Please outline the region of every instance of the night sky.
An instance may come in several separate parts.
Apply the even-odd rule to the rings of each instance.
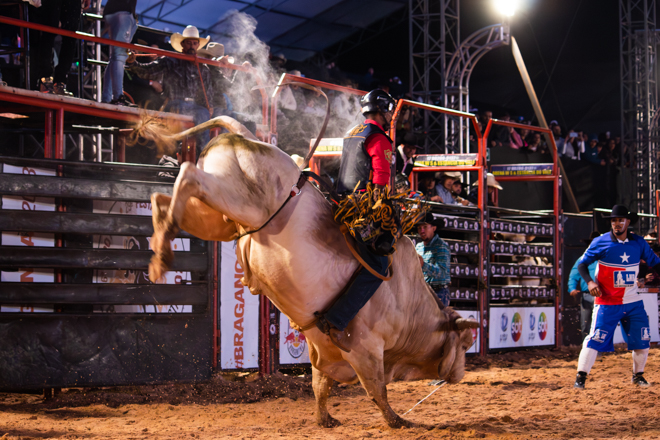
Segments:
[[[555,119],[566,129],[582,130],[592,133],[611,131],[614,135],[620,132],[620,95],[618,1],[611,0],[521,0],[521,8],[511,20],[511,31],[518,43],[548,122]],[[475,69],[470,82],[471,108],[490,109],[497,118],[507,111],[513,116],[521,115],[528,119],[533,118],[533,111],[514,60],[509,45],[491,51],[480,60]],[[398,74],[407,84],[409,67],[408,40],[408,24],[404,23],[378,39],[364,44],[339,59],[337,64],[343,71],[364,72],[370,66],[375,68],[376,74],[388,78]],[[494,11],[491,0],[461,0],[461,38],[464,39],[473,32],[483,27],[500,22],[500,16]]]

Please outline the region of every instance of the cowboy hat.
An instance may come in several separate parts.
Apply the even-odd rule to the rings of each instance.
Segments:
[[[417,136],[413,133],[409,132],[404,135],[403,139],[402,144],[405,145],[411,146],[417,149],[422,149],[424,148],[416,144],[418,143]]]
[[[455,172],[436,172],[435,175],[435,179],[437,180],[444,179],[445,176],[451,178],[455,180],[461,179],[462,178],[462,174],[459,170]]]
[[[603,215],[603,218],[609,218],[607,219],[618,218],[628,218],[633,224],[638,218],[638,213],[630,212],[626,206],[620,205],[614,205],[609,216]]]
[[[442,221],[441,223],[438,218],[437,220],[435,217],[432,213],[427,211],[425,215],[417,224],[418,226],[420,225],[427,224],[433,226],[434,226],[439,229],[442,225]]]
[[[199,41],[199,45],[198,50],[204,47],[210,40],[210,36],[207,36],[207,38],[200,38],[198,29],[194,26],[190,25],[184,29],[182,33],[176,33],[172,34],[170,38],[170,42],[175,51],[182,52],[183,50],[181,43],[187,39],[196,39]]]
[[[492,187],[494,187],[500,190],[502,190],[503,189],[499,183],[495,178],[495,176],[491,173],[487,173],[487,186]],[[477,181],[472,184],[472,186],[477,186],[479,182]]]
[[[205,48],[197,50],[197,55],[202,57],[215,59],[224,56],[224,45],[219,43],[214,42],[210,42]]]

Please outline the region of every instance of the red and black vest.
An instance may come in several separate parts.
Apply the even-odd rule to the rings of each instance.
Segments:
[[[386,132],[374,124],[366,123],[361,123],[349,130],[344,137],[342,154],[340,168],[336,186],[338,194],[343,194],[352,193],[359,181],[358,190],[364,190],[370,180],[373,168],[371,158],[367,151],[365,144],[370,135],[379,133],[385,135],[390,142],[392,142]]]

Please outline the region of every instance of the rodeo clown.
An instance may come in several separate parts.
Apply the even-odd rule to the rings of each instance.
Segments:
[[[378,89],[370,92],[361,98],[362,113],[366,118],[364,122],[353,127],[344,137],[342,155],[336,189],[337,193],[342,196],[347,196],[355,192],[364,192],[371,188],[377,196],[389,184],[393,150],[392,141],[387,134],[396,104],[395,100],[386,92]],[[336,346],[345,351],[350,351],[349,335],[344,331],[349,323],[373,295],[381,284],[383,280],[366,270],[361,270],[346,290],[325,314],[318,314],[317,327],[328,336]],[[373,270],[384,276],[388,274],[388,260],[387,255],[392,242],[374,243],[366,244],[359,234],[355,234],[356,244],[359,254]],[[380,246],[385,248],[382,253],[375,249]]]
[[[628,349],[632,350],[633,366],[632,384],[641,387],[651,386],[643,376],[645,364],[649,353],[650,339],[649,319],[638,291],[637,279],[641,258],[657,273],[660,269],[660,261],[643,238],[628,231],[628,226],[638,215],[629,212],[625,206],[615,204],[609,217],[613,230],[594,239],[579,261],[578,270],[588,287],[589,293],[595,297],[591,329],[585,340],[579,357],[577,374],[574,387],[580,389],[584,389],[587,376],[596,360],[598,352],[613,352],[613,336],[618,323],[621,322],[622,334]],[[597,262],[594,281],[590,275],[588,268],[593,262]]]

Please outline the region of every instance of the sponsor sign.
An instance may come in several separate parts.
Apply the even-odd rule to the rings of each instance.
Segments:
[[[548,176],[553,174],[553,164],[527,164],[523,165],[491,165],[491,172],[495,177],[512,176]]]
[[[479,353],[480,347],[480,343],[479,339],[481,329],[471,329],[474,343],[466,353]],[[473,319],[480,322],[480,316],[478,311],[458,310],[454,310],[464,318],[469,319]]]
[[[650,327],[646,330],[643,327],[641,336],[643,340],[649,340],[652,342],[660,342],[659,320],[658,307],[658,295],[655,293],[639,293],[643,301],[645,310],[649,318]],[[624,343],[620,323],[616,329],[613,338],[613,343]],[[648,336],[651,339],[644,339]]]
[[[192,313],[192,305],[101,305],[93,307],[94,313]],[[151,203],[143,202],[118,202],[102,200],[94,200],[93,205],[93,212],[97,214],[113,214],[143,216],[152,216]],[[98,249],[126,249],[145,250],[150,249],[150,237],[119,236],[109,235],[93,235],[93,248]],[[93,283],[151,284],[147,271],[102,269],[94,271]],[[158,280],[158,284],[181,284],[192,281],[190,272],[179,272],[169,271],[164,274],[163,280]],[[184,238],[174,238],[171,243],[171,248],[176,252],[190,251],[190,239]]]
[[[434,154],[432,155],[419,155],[415,157],[414,166],[474,166],[477,162],[477,154]]]
[[[614,287],[620,288],[631,287],[635,286],[637,279],[637,275],[635,271],[614,271],[613,273]]]
[[[54,234],[30,232],[1,232],[2,246],[20,246],[55,247]],[[35,197],[23,197],[1,196],[2,209],[11,210],[36,211],[56,211],[55,198]],[[17,271],[0,271],[0,282],[17,282],[26,283],[30,282],[47,283],[53,283],[55,278],[53,269],[41,269],[21,268]],[[11,174],[55,176],[55,171],[47,169],[14,166],[0,163],[0,171]],[[0,305],[0,312],[27,313],[54,313],[53,307],[45,306],[38,307],[14,305]]]
[[[315,152],[315,153],[322,152],[343,152],[343,138],[322,138]],[[314,144],[316,142],[316,138],[312,138],[310,142],[310,149]]]
[[[284,314],[280,312],[279,326],[280,330],[279,339],[279,364],[299,364],[310,363],[308,344],[304,334],[292,328],[288,317]]]
[[[242,284],[240,280],[243,276],[243,270],[237,261],[236,254],[233,242],[222,242],[221,247],[220,302],[221,345],[220,362],[220,368],[225,369],[258,368],[259,316],[259,296],[251,294],[248,288]]]
[[[555,345],[555,309],[551,307],[491,307],[490,312],[492,324],[489,328],[489,349]]]

